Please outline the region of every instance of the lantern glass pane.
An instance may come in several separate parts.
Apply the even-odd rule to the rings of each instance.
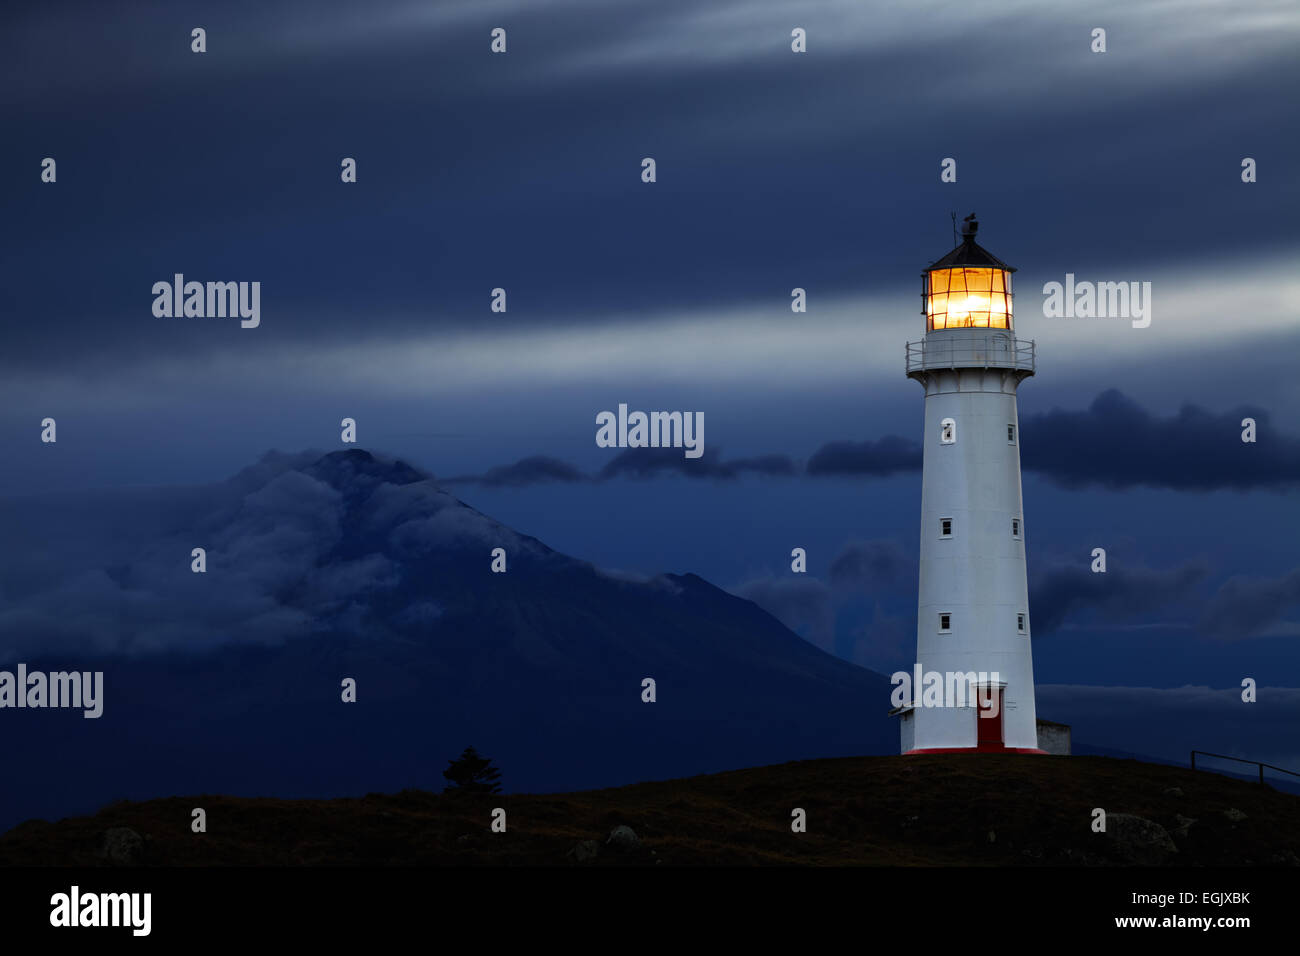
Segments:
[[[928,274],[928,293],[926,298],[928,329],[975,328],[1012,329],[1012,302],[1010,292],[1010,278],[1003,270],[991,268],[961,267],[945,270],[937,270]]]

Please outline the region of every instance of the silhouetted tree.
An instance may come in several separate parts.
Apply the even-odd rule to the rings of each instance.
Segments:
[[[491,765],[491,760],[480,756],[473,747],[467,747],[458,758],[449,761],[449,767],[442,774],[450,782],[443,792],[500,793],[500,771]]]

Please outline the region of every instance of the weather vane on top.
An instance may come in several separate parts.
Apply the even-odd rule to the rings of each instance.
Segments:
[[[965,217],[962,232],[963,237],[969,236],[973,237],[978,228],[978,222],[976,219],[976,214],[972,213],[969,216]],[[953,245],[956,246],[958,242],[958,236],[955,211],[951,211]]]

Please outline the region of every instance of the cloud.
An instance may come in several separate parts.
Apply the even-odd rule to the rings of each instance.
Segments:
[[[916,645],[916,616],[914,611],[901,614],[889,614],[878,601],[871,605],[869,618],[861,624],[849,628],[846,637],[837,641],[838,653],[846,659],[872,669],[883,668],[886,672],[891,668],[913,659]]]
[[[525,551],[535,554],[549,553],[549,549],[532,539],[526,538],[469,507],[461,505],[456,507],[445,507],[433,513],[412,518],[386,531],[385,547],[401,560],[412,560],[439,552],[458,552],[473,547],[486,556],[493,547],[503,547],[514,557]]]
[[[724,460],[719,449],[708,449],[698,458],[686,458],[681,448],[630,448],[619,453],[594,475],[588,475],[573,465],[553,457],[539,455],[527,457],[509,465],[497,466],[480,475],[465,475],[442,480],[447,484],[461,483],[500,487],[516,487],[551,482],[574,483],[588,481],[605,481],[624,477],[647,479],[665,475],[732,480],[746,474],[792,477],[799,473],[799,467],[789,456],[771,455]]]
[[[792,630],[831,653],[836,653],[836,609],[846,599],[858,596],[890,595],[916,584],[916,565],[895,542],[883,539],[850,541],[838,552],[830,564],[830,584],[805,573],[755,578],[731,589],[733,593],[753,601]],[[886,616],[875,601],[870,622],[852,633],[852,646],[842,656],[864,665],[874,653],[878,657],[883,643],[893,646],[901,633],[914,632],[915,621]]]
[[[1140,627],[1142,618],[1164,609],[1174,609],[1176,625],[1211,638],[1230,639],[1276,635],[1280,624],[1286,632],[1285,613],[1300,606],[1300,567],[1272,577],[1231,576],[1213,589],[1208,584],[1210,569],[1201,563],[1191,562],[1166,570],[1113,568],[1104,573],[1093,573],[1087,565],[1052,568],[1034,575],[1029,583],[1034,635],[1040,638],[1058,631],[1068,620],[1088,611],[1096,611],[1102,621]]]
[[[1143,485],[1193,491],[1232,488],[1283,487],[1300,482],[1300,439],[1276,431],[1266,409],[1247,406],[1216,414],[1187,403],[1175,416],[1157,418],[1114,388],[1099,395],[1086,411],[1054,411],[1021,419],[1022,461],[1024,469],[1039,473],[1055,483],[1072,488],[1095,484],[1114,489]],[[1241,441],[1242,419],[1249,417],[1257,422],[1257,441],[1251,444]]]
[[[1070,489],[1097,484],[1112,489],[1148,485],[1186,491],[1265,488],[1280,490],[1300,482],[1300,439],[1274,430],[1268,410],[1246,405],[1217,415],[1189,403],[1169,418],[1156,417],[1114,388],[1099,394],[1085,411],[1053,411],[1021,418],[1022,468]],[[747,474],[784,477],[879,477],[922,469],[923,455],[920,443],[893,434],[872,441],[830,441],[817,449],[804,466],[788,455],[776,453],[724,461],[716,448],[708,448],[700,459],[686,459],[680,449],[626,449],[606,464],[596,476],[587,476],[571,464],[540,454],[476,475],[456,477],[448,481],[514,487],[549,481],[573,482],[621,477],[652,478],[667,474],[698,478],[735,479]],[[1257,442],[1241,442],[1242,419],[1255,419]]]
[[[917,580],[917,565],[895,541],[887,539],[855,540],[845,545],[832,561],[830,568],[830,581],[837,591],[870,594],[888,593],[895,590],[913,588]]]
[[[654,477],[664,472],[695,478],[734,479],[745,473],[775,476],[794,476],[799,472],[793,460],[783,455],[767,455],[751,458],[723,460],[719,449],[706,449],[700,458],[692,459],[684,457],[682,449],[664,448],[629,449],[621,452],[608,462],[599,473],[601,479],[628,476],[640,478]]]
[[[831,475],[888,475],[896,472],[920,470],[922,465],[922,451],[920,443],[896,436],[887,436],[875,441],[834,441],[822,446],[808,461],[807,473],[814,476]]]
[[[1256,635],[1279,623],[1287,610],[1300,606],[1300,568],[1295,568],[1274,578],[1254,579],[1236,574],[1223,583],[1208,603],[1200,620],[1201,627],[1209,633],[1222,637],[1240,637]]]
[[[1056,632],[1071,615],[1089,609],[1098,610],[1105,620],[1131,622],[1134,618],[1174,604],[1196,600],[1210,569],[1198,564],[1186,564],[1177,568],[1164,570],[1114,568],[1102,573],[1093,573],[1088,565],[1054,568],[1037,573],[1030,582],[1029,595],[1033,633],[1039,638]]]
[[[442,577],[422,562],[431,557],[458,567],[466,548],[486,561],[491,547],[506,547],[511,560],[565,560],[532,538],[519,535],[441,491],[430,477],[398,461],[353,449],[326,455],[272,453],[227,481],[189,488],[103,493],[69,504],[59,496],[36,508],[24,500],[0,500],[0,521],[14,545],[0,554],[0,658],[39,653],[139,654],[166,650],[201,651],[229,643],[273,644],[323,631],[378,636],[392,625],[418,628],[439,618],[443,610]],[[192,548],[206,550],[206,573],[191,571]]]
[[[1189,491],[1264,488],[1282,489],[1300,482],[1300,439],[1274,430],[1268,410],[1248,405],[1217,414],[1188,403],[1174,416],[1156,417],[1116,389],[1099,394],[1085,411],[1055,411],[1021,418],[1022,468],[1070,489],[1096,485],[1115,489],[1146,485]],[[813,476],[881,475],[922,469],[921,445],[893,435],[874,441],[836,441],[823,445],[809,460],[806,473]],[[1257,439],[1254,443],[1241,442],[1242,419],[1255,419]]]
[[[513,464],[493,467],[481,475],[467,475],[444,479],[445,483],[479,484],[491,487],[517,487],[548,482],[571,483],[589,481],[589,477],[573,465],[549,456],[535,455],[521,459]]]
[[[1037,284],[1101,257],[1156,283],[1160,311],[1148,337],[1099,334],[1094,323],[1025,323],[1026,335],[1069,336],[1085,347],[1041,351],[1070,359],[1063,372],[1141,348],[1161,334],[1223,348],[1223,314],[1233,314],[1232,333],[1294,330],[1294,258],[1287,223],[1272,210],[1295,194],[1291,181],[1261,181],[1261,195],[1203,190],[1195,207],[1181,200],[1210,174],[1206,164],[1159,166],[1171,143],[1193,134],[1227,142],[1267,127],[1266,154],[1292,153],[1293,131],[1262,120],[1277,113],[1296,70],[1289,39],[1298,15],[1275,2],[1213,3],[1204,17],[1106,0],[1123,49],[1098,59],[1053,15],[1020,0],[989,13],[936,0],[888,11],[843,0],[806,4],[809,54],[791,54],[789,5],[751,0],[641,4],[467,0],[234,4],[211,29],[211,53],[195,57],[158,0],[122,13],[81,2],[74,17],[34,4],[0,32],[0,58],[12,64],[0,97],[15,107],[15,141],[41,140],[40,104],[62,101],[81,155],[105,153],[128,174],[133,159],[113,153],[113,138],[146,138],[165,121],[183,152],[119,189],[114,174],[83,182],[106,212],[96,224],[78,213],[87,196],[59,210],[46,189],[13,193],[12,241],[0,251],[23,282],[6,284],[6,312],[23,317],[58,312],[62,335],[42,335],[38,321],[10,322],[4,379],[59,380],[84,395],[87,366],[101,373],[93,400],[155,401],[165,380],[224,397],[236,377],[249,387],[338,389],[340,375],[376,390],[407,393],[638,373],[783,381],[861,380],[864,370],[896,377],[915,269],[941,253],[946,214],[932,205],[928,158],[951,134],[973,155],[1016,154],[1018,162],[981,168],[984,195],[999,208],[993,249],[1022,265],[1028,320]],[[187,261],[240,271],[255,265],[268,294],[256,350],[204,323],[150,321],[148,287]],[[375,145],[343,237],[330,236],[331,212],[306,179],[271,192],[257,187],[262,168],[284,169],[329,144],[336,125]],[[1080,111],[1102,113],[1129,133],[1124,149],[1071,148],[1055,91],[1086,75]],[[1216,269],[1177,259],[1138,230],[1115,230],[1115,209],[1167,220],[1169,232],[1196,231]],[[195,229],[162,249],[151,239],[166,223],[169,196],[195,178],[218,190],[190,212]],[[650,208],[622,171],[650,128],[665,175]],[[989,112],[953,127],[925,120],[957,83],[986,92]],[[407,216],[413,196],[437,212],[440,283],[438,310],[426,308],[427,215]],[[478,301],[486,272],[512,275],[511,310],[483,323]],[[60,262],[81,252],[97,296],[61,295]],[[1097,187],[1078,216],[1042,217],[1042,202],[1079,205],[1078,169]],[[787,273],[810,291],[810,322],[789,322]],[[489,55],[486,36],[498,19],[510,28],[510,54]],[[1144,190],[1133,167],[1156,167],[1178,189]],[[54,258],[24,237],[48,227],[65,254]],[[395,133],[389,114],[437,117],[437,122]],[[261,164],[243,163],[241,139],[267,144]],[[887,198],[852,188],[860,178],[892,182]],[[885,85],[901,92],[855,110],[865,91]],[[775,227],[795,216],[808,225],[797,237]],[[608,241],[617,223],[632,224],[623,243]],[[889,228],[842,229],[888,216]],[[998,111],[1021,121],[1010,139]],[[528,155],[529,176],[518,176],[517,156]],[[1170,64],[1197,62],[1196,78]],[[207,110],[184,109],[202,92]],[[1268,250],[1271,271],[1254,272]],[[348,265],[321,273],[320,260]],[[441,157],[431,181],[427,155]]]
[[[830,588],[818,579],[804,575],[794,575],[786,578],[764,578],[751,581],[732,589],[733,593],[752,601],[776,618],[788,628],[824,650],[834,654],[835,621]]]
[[[1274,578],[1231,577],[1216,589],[1208,585],[1212,570],[1202,563],[1189,562],[1169,569],[1113,568],[1104,573],[1093,573],[1088,564],[1040,569],[1032,564],[1029,595],[1034,638],[1051,636],[1072,620],[1093,626],[1141,627],[1152,614],[1171,609],[1174,621],[1157,621],[1152,626],[1183,628],[1215,639],[1272,635],[1288,610],[1300,606],[1300,567]],[[883,650],[904,650],[915,632],[914,598],[918,572],[917,561],[891,539],[851,540],[830,560],[828,582],[806,574],[778,574],[754,578],[731,590],[753,601],[798,633],[822,647],[858,663],[878,666]],[[846,623],[846,640],[836,642],[836,615],[867,597],[862,616]],[[891,615],[884,603],[903,598],[908,609]]]

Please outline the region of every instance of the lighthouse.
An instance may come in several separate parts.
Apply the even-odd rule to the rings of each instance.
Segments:
[[[976,243],[978,224],[973,214],[963,222],[961,244],[922,272],[923,339],[906,344],[906,375],[924,387],[924,429],[916,668],[911,701],[893,711],[900,719],[901,752],[1044,752],[1038,749],[1025,550],[1027,528],[1022,506],[1017,388],[1035,372],[1034,342],[1016,338],[1013,317],[1011,277],[1015,270]],[[943,683],[936,694],[931,674]]]

